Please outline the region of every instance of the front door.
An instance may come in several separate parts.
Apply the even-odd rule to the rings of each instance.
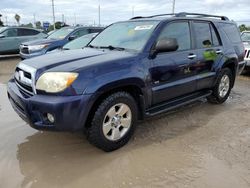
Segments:
[[[190,66],[192,63],[196,61],[196,51],[193,49],[191,40],[190,23],[187,21],[178,21],[167,24],[163,29],[157,41],[163,38],[173,38],[177,39],[178,47],[177,51],[173,52],[169,52],[159,53],[152,61],[152,65],[150,69],[153,99],[152,100],[153,105],[193,92],[196,90],[196,81],[195,74],[192,70]]]

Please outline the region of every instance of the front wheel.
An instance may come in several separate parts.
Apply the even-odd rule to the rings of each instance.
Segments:
[[[99,106],[93,117],[92,121],[91,126],[88,131],[87,136],[90,143],[103,150],[109,152],[117,149],[121,147],[127,143],[132,135],[135,129],[135,124],[137,117],[137,107],[136,102],[130,94],[126,92],[118,92],[111,95],[105,99]]]
[[[211,95],[212,96],[207,97],[208,101],[212,103],[219,104],[224,103],[228,98],[230,94],[232,87],[233,80],[233,76],[232,72],[229,68],[225,68],[223,69],[222,69],[219,75],[218,80],[214,88],[213,87],[213,91]]]

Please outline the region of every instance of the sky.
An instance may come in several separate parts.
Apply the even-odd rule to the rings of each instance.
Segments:
[[[117,21],[126,20],[133,16],[143,16],[166,13],[171,13],[173,1],[171,0],[93,0],[54,0],[56,21],[63,21],[63,16],[67,24],[74,25],[75,23],[83,25],[87,25],[98,24],[98,8],[99,2],[101,9],[101,25],[107,25]],[[224,15],[237,22],[237,20],[239,24],[244,23],[250,26],[250,4],[249,0],[180,0],[176,0],[175,12],[186,12],[207,13],[211,14]],[[21,16],[20,24],[34,23],[34,21],[47,21],[52,22],[52,13],[51,0],[1,0],[0,5],[0,14],[2,14],[2,21],[6,22],[10,25],[16,24],[14,17],[15,13]]]

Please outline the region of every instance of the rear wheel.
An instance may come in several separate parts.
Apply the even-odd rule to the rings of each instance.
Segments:
[[[93,117],[92,121],[91,126],[88,131],[87,136],[90,143],[103,150],[109,152],[118,149],[127,143],[132,135],[135,129],[135,124],[137,117],[137,107],[136,102],[130,94],[126,92],[118,92],[111,95],[104,100],[99,106]]]
[[[224,103],[228,98],[230,94],[232,87],[233,80],[233,76],[232,72],[229,68],[226,68],[222,69],[219,75],[218,81],[213,89],[213,93],[207,98],[209,102],[213,103],[218,104]]]

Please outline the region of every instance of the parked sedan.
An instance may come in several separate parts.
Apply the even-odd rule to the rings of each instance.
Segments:
[[[56,31],[50,35],[45,39],[36,40],[24,43],[20,45],[20,55],[22,59],[24,59],[42,55],[46,53],[55,49],[60,48],[70,41],[71,41],[79,37],[86,35],[86,34],[99,32],[103,30],[103,28],[99,27],[65,27]]]
[[[19,47],[21,43],[32,40],[46,38],[47,36],[46,34],[39,30],[30,28],[16,27],[1,27],[0,30],[0,55],[11,54],[15,54],[19,53]]]

